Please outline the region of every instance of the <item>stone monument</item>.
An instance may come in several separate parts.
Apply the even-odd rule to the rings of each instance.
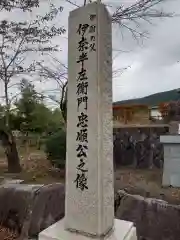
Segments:
[[[103,239],[120,240],[125,239],[130,240],[136,240],[136,230],[133,223],[119,220],[114,220],[114,190],[113,157],[113,142],[112,135],[113,131],[112,120],[112,48],[111,19],[104,5],[98,2],[94,2],[71,12],[69,18],[69,34],[68,57],[68,93],[67,116],[67,144],[66,167],[66,184],[65,217],[62,221],[56,223],[39,234],[39,240],[71,240],[78,240]]]
[[[163,186],[167,186],[180,187],[180,136],[179,121],[171,121],[169,124],[169,135],[160,136],[160,141],[163,145],[164,151],[164,158],[163,173],[162,184]]]
[[[163,173],[162,184],[163,186],[167,186],[180,187],[180,135],[178,134],[178,130],[177,128],[177,133],[168,135],[160,136],[160,141],[163,145],[164,151],[164,158]]]

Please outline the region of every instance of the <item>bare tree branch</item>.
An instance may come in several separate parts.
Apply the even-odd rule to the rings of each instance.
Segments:
[[[57,97],[55,93],[54,94],[54,89],[47,90],[49,91],[47,92],[52,91],[53,93],[53,95],[44,95],[53,101],[57,104],[58,104],[61,110],[64,119],[66,122],[66,109],[67,91],[67,71],[68,69],[66,65],[62,63],[61,62],[61,61],[56,58],[52,56],[51,57],[53,61],[53,67],[47,66],[42,63],[39,64],[40,69],[39,70],[39,75],[45,79],[54,81],[57,83],[58,87],[56,90],[58,90],[58,94],[60,97],[58,100]],[[44,94],[43,91],[42,94]]]
[[[70,0],[64,0],[67,2],[76,7],[80,7],[80,5],[78,5],[74,2]]]
[[[120,76],[127,70],[132,67],[130,66],[129,66],[122,68],[118,68],[113,71],[113,78],[116,78]]]
[[[137,2],[133,4],[126,8],[122,5],[118,7],[117,7],[116,11],[112,14],[112,22],[115,23],[121,24],[122,20],[132,20],[142,18],[156,18],[171,17],[174,15],[171,13],[167,13],[153,8],[156,6],[161,3],[165,2],[167,0],[138,0]]]
[[[158,10],[157,6],[165,2],[171,0],[137,0],[136,2],[127,7],[126,7],[122,4],[118,5],[120,6],[115,7],[115,11],[112,14],[112,23],[118,25],[123,38],[122,30],[125,29],[129,31],[134,39],[137,40],[148,37],[148,32],[146,31],[142,31],[140,21],[142,22],[143,21],[152,24],[152,19],[157,18],[164,18],[173,17],[175,13],[166,12],[162,10]],[[67,2],[76,7],[81,7],[74,2],[75,1],[69,0],[64,0]],[[106,4],[107,7],[114,8],[114,6],[109,6],[111,5]],[[129,23],[134,23],[135,25],[134,27],[129,25],[131,24]],[[84,6],[86,3],[86,1],[84,1]]]
[[[166,12],[162,10],[158,10],[157,5],[163,3],[168,0],[138,0],[133,4],[128,7],[124,7],[124,5],[120,5],[120,6],[116,8],[115,12],[112,15],[112,23],[115,24],[119,25],[121,31],[124,28],[128,30],[136,40],[141,38],[148,37],[148,32],[146,31],[142,31],[141,29],[141,25],[140,21],[144,21],[150,24],[152,24],[152,19],[157,18],[166,18],[173,17],[175,13]],[[136,27],[129,26],[130,23],[134,23]]]

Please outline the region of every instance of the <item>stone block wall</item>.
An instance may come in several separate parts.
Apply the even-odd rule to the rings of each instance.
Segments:
[[[39,232],[48,227],[54,223],[59,220],[64,216],[65,204],[65,190],[63,184],[57,183],[46,185],[39,185],[17,184],[9,184],[7,183],[0,186],[0,218],[1,226],[5,227],[10,230],[18,233],[19,237],[18,239],[28,239],[37,236]]]
[[[137,231],[138,240],[180,240],[180,205],[171,205],[164,201],[156,199],[149,198],[145,198],[141,196],[137,195],[132,195],[125,192],[121,190],[116,197],[116,202],[119,207],[116,206],[117,210],[116,211],[116,218],[133,222],[136,227]],[[117,201],[119,196],[119,202]]]
[[[155,166],[160,169],[163,165],[163,146],[160,142],[160,135],[165,135],[169,133],[169,127],[162,125],[164,126],[158,125],[160,126],[132,127],[126,127],[114,128],[114,163],[116,167],[123,165],[133,165],[138,168],[151,168]]]
[[[63,184],[54,183],[50,185],[44,186],[20,184],[5,184],[0,187],[0,218],[1,224],[11,230],[15,230],[19,232],[19,239],[28,239],[37,236],[39,232],[56,222],[64,217],[65,207],[65,189]],[[172,205],[162,200],[147,198],[137,195],[133,195],[121,190],[115,192],[115,218],[133,222],[137,230],[138,240],[179,240],[180,232],[180,205]]]

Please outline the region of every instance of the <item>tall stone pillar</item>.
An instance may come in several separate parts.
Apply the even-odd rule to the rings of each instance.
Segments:
[[[95,238],[99,240],[106,239],[117,240],[124,239],[132,240],[136,239],[136,232],[132,223],[118,220],[114,220],[114,190],[113,153],[113,137],[112,114],[112,46],[111,19],[104,5],[100,3],[94,2],[71,12],[69,18],[68,69],[68,93],[67,116],[67,144],[66,167],[66,185],[65,218],[40,234],[39,240],[61,239],[64,240],[89,240]],[[51,238],[47,237],[54,236]]]

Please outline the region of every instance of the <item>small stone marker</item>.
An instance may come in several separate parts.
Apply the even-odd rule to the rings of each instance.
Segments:
[[[168,135],[160,136],[160,141],[163,145],[164,151],[164,157],[163,172],[162,185],[167,187],[168,186],[176,187],[180,187],[180,135],[176,134],[172,135]]]
[[[109,239],[114,240],[129,239],[133,240],[136,239],[136,232],[132,223],[118,220],[116,220],[114,226],[114,196],[113,151],[113,145],[112,104],[112,48],[111,19],[104,5],[98,2],[94,2],[71,12],[69,18],[68,72],[69,70],[68,83],[67,125],[67,144],[66,167],[66,199],[65,218],[39,234],[39,240],[61,239],[86,240],[94,238],[99,239]],[[124,238],[131,235],[131,238]]]

